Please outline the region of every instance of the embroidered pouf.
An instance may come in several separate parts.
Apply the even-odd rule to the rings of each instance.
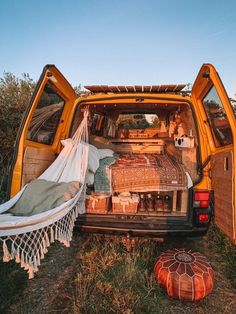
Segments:
[[[188,249],[173,249],[165,252],[161,255],[156,264],[154,269],[154,273],[158,283],[166,289],[169,296],[175,298],[182,299],[180,300],[196,301],[201,299],[208,295],[213,290],[214,275],[214,271],[205,256],[197,252],[193,252]]]

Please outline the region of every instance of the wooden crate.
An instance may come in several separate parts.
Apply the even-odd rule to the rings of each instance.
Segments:
[[[93,214],[107,214],[110,208],[110,206],[111,200],[110,195],[102,195],[98,193],[94,193],[94,194],[87,196],[85,203],[86,211],[86,213]]]
[[[136,214],[137,212],[139,200],[139,197],[137,196],[133,196],[125,201],[126,200],[121,201],[121,199],[117,196],[113,196],[112,199],[112,212],[115,214]]]

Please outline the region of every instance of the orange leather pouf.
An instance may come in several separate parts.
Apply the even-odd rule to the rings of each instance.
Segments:
[[[170,297],[181,299],[181,300],[196,301],[201,299],[208,295],[213,290],[214,272],[206,257],[197,252],[193,252],[188,249],[174,249],[167,251],[161,255],[156,264],[154,270],[155,275],[159,284],[165,288],[166,288],[167,292]]]

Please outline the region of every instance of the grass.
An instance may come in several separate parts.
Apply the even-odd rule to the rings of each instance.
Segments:
[[[164,299],[165,297],[158,287],[153,274],[153,265],[156,248],[156,244],[151,242],[139,245],[131,254],[126,252],[118,241],[112,241],[106,238],[102,240],[96,237],[92,240],[93,246],[89,251],[87,245],[83,248],[87,251],[81,251],[80,256],[75,283],[75,294],[74,311],[84,313],[131,313],[139,311],[143,313],[151,313],[156,307],[156,291],[159,290],[159,297]],[[164,311],[164,307],[160,304],[160,308]]]
[[[16,302],[21,296],[22,289],[25,285],[28,279],[27,275],[23,270],[19,269],[19,266],[12,261],[13,262],[6,263],[0,262],[0,313],[5,313],[12,303]]]
[[[210,249],[214,249],[218,254],[222,254],[224,256],[224,260],[226,265],[226,273],[227,277],[231,282],[234,288],[236,288],[236,266],[235,268],[236,262],[236,246],[231,243],[215,225],[213,225],[210,229],[208,233],[209,245]]]
[[[0,313],[116,313],[176,313],[236,313],[236,271],[235,267],[236,261],[236,249],[219,231],[216,227],[212,226],[207,235],[201,239],[170,239],[161,244],[150,240],[144,241],[138,241],[132,252],[127,252],[118,238],[92,235],[75,235],[70,249],[64,249],[61,245],[56,245],[51,248],[41,266],[38,274],[34,280],[28,281],[26,274],[13,263],[1,265],[0,270],[1,283],[0,288]],[[153,273],[153,269],[158,256],[164,251],[173,247],[187,247],[205,254],[211,262],[216,273],[215,286],[211,295],[197,303],[185,302],[170,299],[158,285]]]

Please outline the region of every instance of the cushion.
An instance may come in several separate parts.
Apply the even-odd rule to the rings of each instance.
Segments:
[[[91,172],[95,173],[99,167],[99,153],[98,149],[94,146],[90,144],[89,145],[89,151],[88,164],[88,168]]]
[[[98,149],[99,157],[101,159],[103,159],[107,157],[113,157],[114,153],[115,152],[110,149]]]
[[[157,262],[154,271],[158,283],[166,289],[169,296],[183,300],[193,301],[197,301],[210,294],[213,288],[214,278],[214,272],[210,264],[205,256],[198,252],[193,252],[188,249],[173,249],[162,253]]]
[[[79,190],[80,186],[79,181],[74,181],[67,183],[60,183],[48,181],[41,179],[37,179],[30,182],[20,198],[17,202],[8,212],[14,215],[19,216],[30,216],[41,213],[59,206],[70,199],[74,197]]]

